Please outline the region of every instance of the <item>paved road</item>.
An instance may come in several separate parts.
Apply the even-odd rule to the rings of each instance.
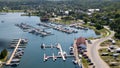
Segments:
[[[90,48],[90,53],[89,51],[92,61],[94,62],[95,66],[95,68],[109,68],[109,67],[100,57],[98,51],[100,47],[99,45],[101,45],[99,44],[105,41],[114,36],[114,32],[112,31],[111,30],[111,34],[108,36],[104,38],[99,39],[93,42]]]

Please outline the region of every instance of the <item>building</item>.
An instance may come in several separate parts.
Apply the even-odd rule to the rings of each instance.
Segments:
[[[101,10],[99,9],[88,9],[89,12],[93,13],[97,11],[97,12]]]
[[[86,49],[86,38],[81,37],[77,39],[76,44],[78,48]]]
[[[86,45],[86,38],[82,37],[79,37],[76,42],[77,45],[84,44]]]

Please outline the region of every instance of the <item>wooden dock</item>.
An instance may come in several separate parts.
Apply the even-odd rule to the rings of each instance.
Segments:
[[[6,65],[10,65],[13,58],[16,52],[16,51],[18,48],[22,39],[19,39],[19,40],[12,54],[10,58],[6,63]]]
[[[73,48],[75,60],[76,60],[80,68],[82,66],[81,59],[79,59],[79,57],[77,56],[79,56],[77,47],[76,42],[78,40],[74,40]]]

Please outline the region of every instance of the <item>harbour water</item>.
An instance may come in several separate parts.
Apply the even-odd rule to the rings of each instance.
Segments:
[[[44,28],[44,27],[36,25],[36,24],[40,23],[40,21],[39,17],[35,16],[30,16],[32,17],[26,16],[21,16],[22,13],[8,13],[5,15],[0,15],[0,32],[0,39],[4,39],[11,40],[17,38],[25,38],[29,40],[28,44],[27,45],[27,46],[24,51],[25,51],[25,52],[22,58],[21,59],[19,66],[15,67],[16,68],[75,68],[75,66],[72,62],[73,58],[67,58],[67,59],[64,63],[63,60],[61,58],[57,59],[58,60],[54,62],[52,61],[54,60],[50,59],[46,62],[43,61],[43,56],[45,52],[48,55],[52,55],[53,51],[54,52],[56,56],[57,54],[57,53],[56,49],[50,49],[42,50],[40,47],[41,44],[44,43],[48,45],[52,45],[51,44],[55,45],[56,43],[60,43],[62,46],[63,50],[67,52],[69,55],[69,48],[72,44],[74,39],[80,37],[87,37],[85,38],[92,37],[97,37],[97,36],[94,31],[90,29],[88,30],[78,30],[77,29],[78,33],[68,34],[64,33],[51,29],[46,29],[46,31],[51,31],[52,35],[53,33],[55,35],[45,36],[47,37],[42,37],[38,36],[25,32],[24,32],[19,28],[15,26],[15,24],[24,23],[26,23],[33,26],[37,28]],[[5,68],[11,68],[13,67],[7,66],[2,67]],[[5,22],[1,22],[1,21],[3,21]]]

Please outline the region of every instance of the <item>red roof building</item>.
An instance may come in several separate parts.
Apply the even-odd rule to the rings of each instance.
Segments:
[[[85,42],[86,38],[82,37],[81,37],[77,39],[76,44],[77,46],[83,44],[87,45],[86,44],[86,40]]]

